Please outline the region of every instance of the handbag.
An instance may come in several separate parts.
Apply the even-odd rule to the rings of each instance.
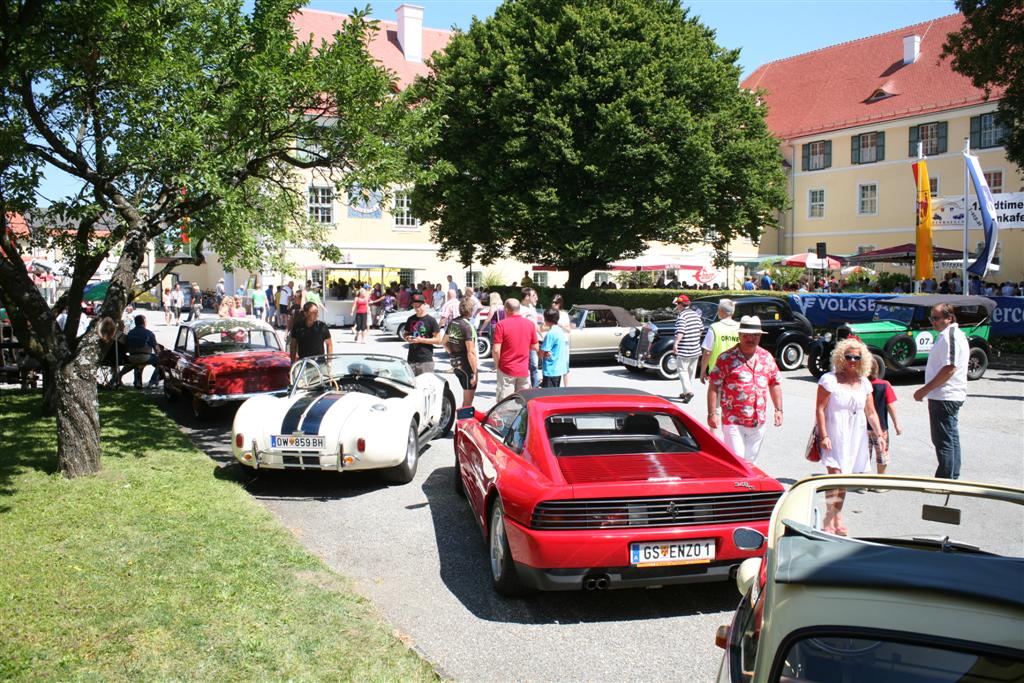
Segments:
[[[820,447],[817,426],[816,424],[812,429],[805,451],[805,460],[812,462],[819,462],[821,459],[819,447]]]

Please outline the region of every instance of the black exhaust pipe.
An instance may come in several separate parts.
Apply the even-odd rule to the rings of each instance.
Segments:
[[[607,576],[600,576],[595,581],[595,588],[598,590],[607,590],[610,586],[610,578]]]
[[[593,577],[585,577],[583,584],[584,589],[588,591],[592,591],[596,589],[596,584],[597,580]]]

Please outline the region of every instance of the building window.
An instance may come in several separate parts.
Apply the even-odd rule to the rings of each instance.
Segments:
[[[611,273],[607,272],[596,272],[594,275],[594,282],[599,286],[613,281],[613,277]]]
[[[983,114],[979,117],[974,117],[979,120],[981,132],[979,141],[977,145],[979,148],[992,147],[998,147],[1007,136],[1007,128],[996,118],[995,114]],[[971,147],[975,146],[974,141],[974,119],[971,119]]]
[[[873,163],[884,160],[884,143],[885,135],[881,132],[873,132],[871,133],[866,133],[852,137],[851,152],[851,164],[857,164]]]
[[[531,277],[535,287],[548,287],[548,272],[532,272]]]
[[[921,153],[926,156],[931,156],[946,153],[947,149],[948,127],[947,122],[933,122],[910,127],[908,156],[915,158],[918,156],[918,143],[921,143]]]
[[[817,141],[802,145],[802,171],[808,171],[819,170],[831,167],[831,141]]]
[[[1003,172],[999,170],[997,171],[988,171],[983,174],[992,194],[1003,193]]]
[[[417,230],[420,226],[420,221],[412,216],[411,209],[411,199],[408,192],[400,191],[395,193],[393,214],[394,216],[394,228],[400,230]]]
[[[875,215],[878,211],[878,189],[877,184],[871,183],[858,185],[858,215]]]
[[[308,210],[310,219],[315,223],[326,224],[331,224],[334,222],[333,215],[333,191],[331,187],[315,186],[309,186]]]
[[[823,218],[825,213],[825,189],[812,189],[808,191],[808,218]]]
[[[1006,128],[998,119],[996,113],[990,113],[970,118],[970,144],[973,149],[989,148],[1002,145],[1006,135]]]
[[[482,276],[482,272],[478,270],[476,271],[465,271],[465,278],[466,286],[472,287],[476,290],[479,290],[481,286]]]
[[[415,284],[415,269],[399,269],[399,284],[405,286],[411,286]]]
[[[939,181],[938,177],[929,177],[929,187],[930,195],[933,199],[939,195]]]

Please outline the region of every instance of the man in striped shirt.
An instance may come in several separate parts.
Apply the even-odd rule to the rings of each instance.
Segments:
[[[690,306],[690,299],[685,295],[680,295],[675,299],[676,311],[674,350],[677,360],[677,365],[682,386],[681,400],[686,404],[694,397],[693,388],[695,372],[702,353],[700,345],[703,329],[703,323],[699,313]]]

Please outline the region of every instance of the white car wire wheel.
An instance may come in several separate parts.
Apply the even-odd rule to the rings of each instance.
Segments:
[[[404,339],[406,327],[406,323],[402,323],[398,325],[395,335],[400,339]]]
[[[455,421],[456,411],[455,398],[448,388],[446,387],[443,393],[441,408],[441,412],[435,438],[444,437],[450,433]]]
[[[390,482],[400,484],[410,483],[414,478],[417,470],[419,454],[418,424],[415,419],[410,422],[405,457],[402,463],[385,471],[384,476]]]
[[[489,358],[491,354],[492,346],[490,337],[481,335],[477,337],[477,347],[478,357],[482,359]]]
[[[498,594],[508,597],[515,597],[523,595],[525,591],[518,577],[507,539],[505,527],[503,506],[500,499],[496,499],[491,510],[489,532],[489,549],[492,584],[494,589]]]

